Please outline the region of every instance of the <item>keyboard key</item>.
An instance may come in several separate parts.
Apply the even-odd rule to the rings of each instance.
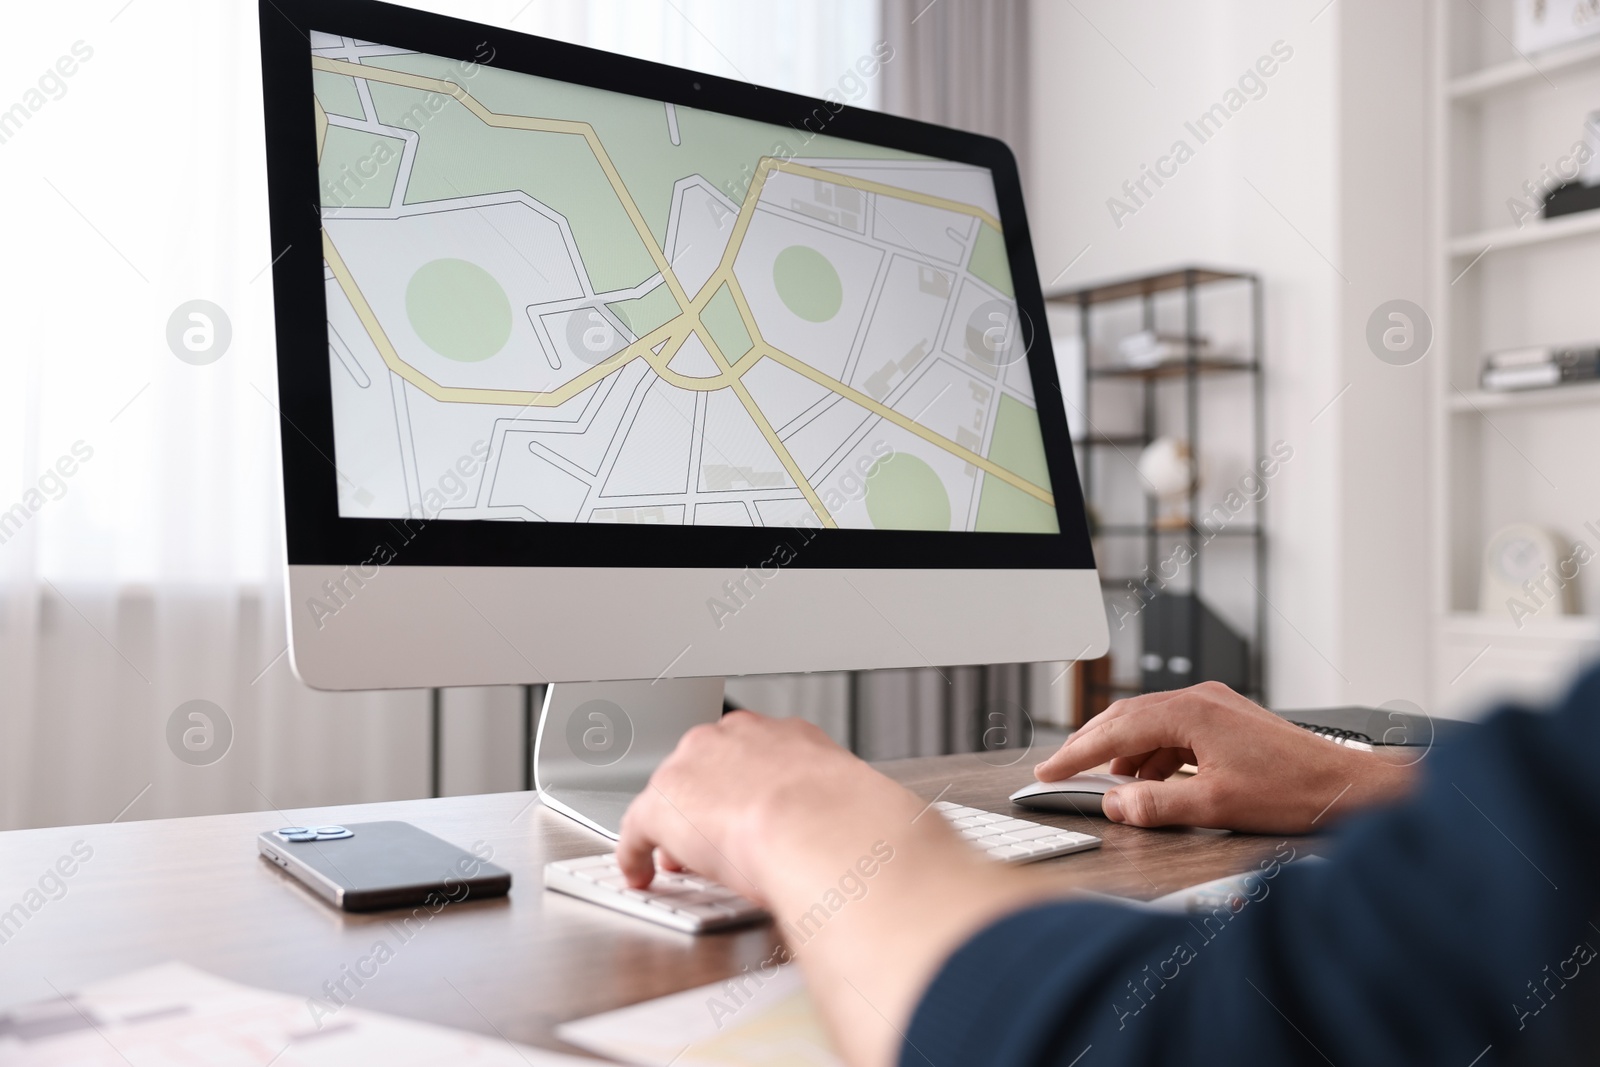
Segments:
[[[673,898],[676,906],[686,909],[690,909],[708,904],[718,904],[729,898],[704,891],[694,891],[681,896]]]
[[[680,874],[658,871],[652,880],[651,887],[658,890],[681,889],[691,888],[695,881]]]
[[[1054,832],[1050,827],[1037,826],[1019,830],[1006,832],[997,835],[993,843],[1024,843],[1036,838],[1052,836]]]
[[[1047,843],[1045,840],[1037,839],[1027,841],[1017,842],[1018,847],[1024,848],[1033,854],[1037,854],[1056,851],[1059,846],[1057,844]]]
[[[1012,844],[1002,844],[987,849],[987,854],[996,858],[1005,860],[1030,854],[1031,850]]]

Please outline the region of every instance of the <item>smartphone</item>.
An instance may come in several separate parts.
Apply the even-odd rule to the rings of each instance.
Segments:
[[[481,842],[469,852],[409,824],[396,820],[334,826],[290,827],[259,833],[257,840],[262,858],[279,866],[336,907],[355,913],[425,904],[436,911],[447,905],[502,896],[511,889],[511,873],[489,861],[494,849]]]

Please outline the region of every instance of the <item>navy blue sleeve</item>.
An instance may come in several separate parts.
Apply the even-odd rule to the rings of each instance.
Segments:
[[[1588,674],[1554,713],[1503,709],[1474,732],[1427,754],[1417,792],[1406,802],[1352,819],[1322,848],[1327,864],[1264,864],[1242,909],[1205,916],[1176,916],[1089,902],[1048,904],[1005,917],[977,935],[944,964],[915,1011],[900,1057],[902,1067],[991,1064],[1069,1067],[1178,1063],[1385,1065],[1600,1062],[1600,912],[1600,670]],[[1277,848],[1283,860],[1305,847],[1291,838]]]

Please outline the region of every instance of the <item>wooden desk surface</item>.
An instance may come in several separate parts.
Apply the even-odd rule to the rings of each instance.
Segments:
[[[568,1051],[552,1032],[562,1022],[726,978],[767,958],[776,942],[770,925],[695,939],[542,889],[542,868],[546,861],[601,852],[608,842],[539,804],[530,792],[295,810],[287,822],[321,824],[403,819],[465,848],[484,841],[515,878],[510,897],[449,907],[403,944],[387,924],[396,913],[356,916],[334,910],[257,854],[255,834],[285,824],[284,813],[267,812],[0,833],[0,996],[0,1005],[43,999],[88,983],[174,958],[245,984],[313,998],[383,939],[395,954],[355,995],[353,1005]],[[1060,883],[1143,899],[1250,868],[1272,851],[1278,839],[1196,830],[1146,831],[1079,816],[1031,813],[1026,817],[1103,836],[1103,848],[1041,863]],[[1031,759],[1000,768],[971,755],[895,761],[879,767],[920,794],[1002,812],[1012,810],[1005,796],[1030,779]],[[93,852],[66,881],[65,895],[25,897],[74,845]]]

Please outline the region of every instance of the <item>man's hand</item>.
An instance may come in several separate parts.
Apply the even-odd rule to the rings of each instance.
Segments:
[[[1412,771],[1373,754],[1334,744],[1263,709],[1219,683],[1208,682],[1183,690],[1144,695],[1116,702],[1070,738],[1057,752],[1034,768],[1041,781],[1058,781],[1110,761],[1110,772],[1145,779],[1107,791],[1101,804],[1108,819],[1137,826],[1190,825],[1255,832],[1300,833],[1322,828],[1342,814],[1402,796],[1409,787]],[[1200,773],[1173,780],[1172,775],[1185,763],[1193,763]]]
[[[655,863],[692,869],[760,902],[771,912],[787,944],[763,968],[798,957],[815,1001],[842,1056],[853,1065],[894,1063],[908,1022],[922,991],[947,956],[980,929],[1004,914],[1059,892],[1040,877],[994,865],[961,840],[932,806],[833,743],[821,730],[802,721],[735,712],[687,733],[625,814],[617,857],[632,886],[644,887],[654,876]]]
[[[770,887],[794,874],[782,864],[793,853],[837,853],[837,863],[847,866],[879,837],[899,839],[925,803],[833,742],[817,727],[799,719],[770,719],[740,710],[688,731],[625,814],[617,852],[620,865],[634,887],[648,886],[654,874],[654,851],[660,848],[663,867],[687,867],[768,906],[774,903]]]

